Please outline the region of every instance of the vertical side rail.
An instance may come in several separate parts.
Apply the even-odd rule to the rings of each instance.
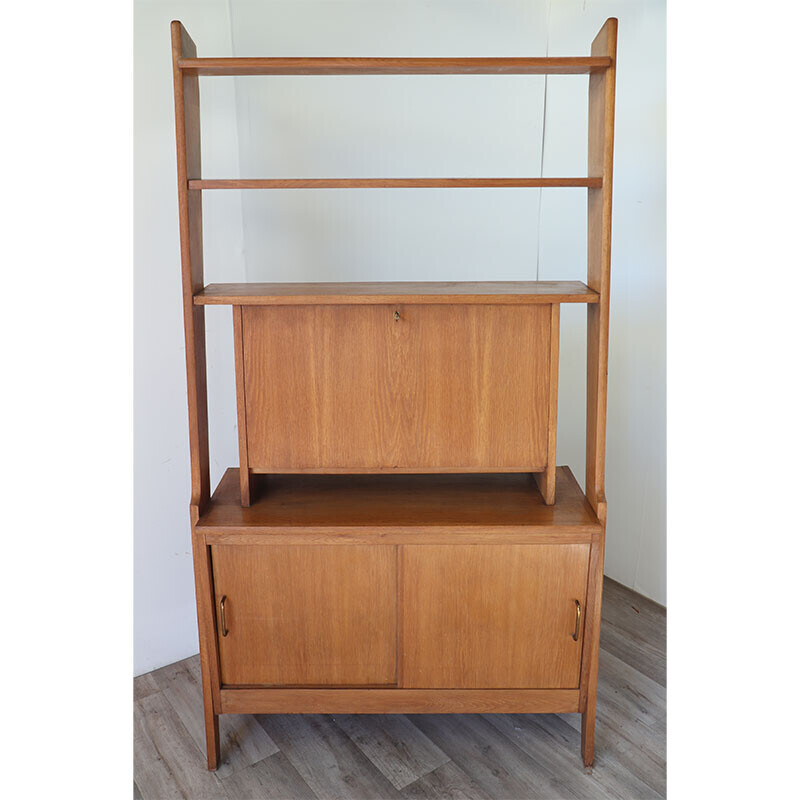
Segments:
[[[218,717],[214,697],[219,695],[218,667],[213,602],[210,590],[212,583],[208,553],[204,538],[195,526],[210,497],[209,455],[204,308],[193,304],[193,296],[203,285],[202,222],[202,192],[189,192],[188,180],[201,177],[199,81],[197,76],[184,75],[177,61],[182,57],[196,57],[196,46],[179,21],[172,21],[171,26],[176,134],[183,309],[184,314],[191,477],[191,501],[190,510],[201,660],[208,767],[213,770],[218,767],[220,754]]]
[[[613,61],[606,71],[591,74],[589,83],[588,138],[588,176],[603,178],[602,188],[588,189],[588,251],[587,284],[600,294],[599,303],[587,306],[587,364],[586,495],[603,527],[600,537],[592,543],[588,581],[586,630],[581,674],[580,707],[582,714],[582,755],[585,766],[591,766],[594,760],[595,728],[606,514],[605,471],[611,234],[615,84],[617,37],[617,19],[609,18],[592,43],[591,54],[595,56],[609,56]]]
[[[236,377],[237,414],[240,464],[239,468],[241,503],[242,507],[250,507],[252,499],[252,476],[249,466],[249,460],[247,438],[246,401],[243,317],[243,306],[234,304],[233,311],[235,373]]]
[[[202,192],[188,190],[188,180],[201,177],[200,123],[199,108],[199,80],[197,76],[183,75],[178,63],[180,57],[196,57],[196,47],[181,23],[171,22],[177,152],[177,166],[182,276],[182,294],[184,314],[191,471],[191,505],[199,515],[208,501],[210,494],[204,308],[193,304],[193,295],[203,287],[202,214]]]
[[[589,84],[588,143],[588,173],[590,177],[603,177],[602,188],[588,188],[588,255],[587,284],[601,295],[598,304],[587,304],[587,382],[586,495],[599,518],[605,520],[605,458],[609,313],[614,117],[617,19],[609,18],[592,44],[592,55],[607,55],[612,58],[612,65],[605,71],[591,74]]]
[[[556,484],[556,453],[559,364],[560,310],[560,303],[552,303],[551,308],[550,342],[549,357],[549,388],[547,428],[548,432],[547,451],[547,463],[545,472],[533,474],[546,506],[555,504]]]

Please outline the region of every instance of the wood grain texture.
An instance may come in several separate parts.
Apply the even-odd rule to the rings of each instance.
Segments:
[[[134,767],[137,784],[144,797],[161,798],[196,798],[200,800],[219,800],[225,797],[225,791],[216,775],[207,771],[203,753],[196,746],[172,707],[161,692],[137,702],[137,713],[135,717],[135,758]]]
[[[337,715],[335,721],[348,737],[397,789],[402,789],[438,767],[448,762],[449,758],[426,737],[406,716],[398,714],[386,715]]]
[[[402,582],[403,602],[403,687],[446,688],[578,688],[583,637],[573,640],[576,620],[575,600],[585,607],[589,545],[480,545],[404,546]]]
[[[193,297],[203,286],[202,194],[188,192],[188,180],[201,177],[201,159],[199,85],[198,77],[181,72],[178,63],[181,58],[196,56],[196,45],[178,21],[171,23],[171,38],[175,111],[182,292],[184,320],[191,486],[190,519],[193,526],[207,505],[210,495],[207,390],[204,308],[194,305]],[[220,750],[218,717],[215,711],[215,694],[218,690],[217,658],[211,606],[210,568],[204,541],[193,533],[192,540],[200,648],[203,656],[203,690],[208,769],[215,770],[219,764]]]
[[[233,306],[232,311],[234,338],[234,353],[236,384],[237,412],[237,428],[239,448],[239,468],[241,505],[247,507],[251,505],[252,481],[247,443],[247,425],[244,374],[244,354],[242,316],[242,306]]]
[[[359,798],[380,798],[384,800],[398,797],[397,791],[381,772],[356,746],[342,730],[327,716],[271,716],[257,716],[258,721],[276,742],[306,784],[313,790],[316,797],[349,800]]]
[[[593,56],[605,56],[611,59],[611,66],[602,74],[591,75],[589,83],[588,137],[588,174],[603,177],[602,189],[588,189],[587,234],[587,284],[600,293],[600,303],[587,307],[587,381],[586,468],[585,489],[587,498],[605,527],[606,520],[605,469],[611,243],[616,55],[618,25],[616,18],[609,18],[593,41],[591,51]],[[593,544],[589,580],[590,606],[588,610],[586,652],[582,671],[581,686],[582,731],[581,748],[584,764],[590,766],[594,762],[597,682],[604,547],[604,539]]]
[[[597,303],[600,295],[580,281],[483,281],[479,282],[370,282],[300,283],[239,283],[211,284],[195,294],[194,303],[200,305],[301,305],[340,304],[349,305],[372,304],[383,305],[395,303],[448,305],[453,304],[508,304]]]
[[[536,57],[504,58],[346,58],[326,57],[308,58],[304,57],[208,58],[185,57],[179,61],[179,67],[187,74],[207,76],[224,75],[307,75],[454,74],[589,74],[609,68],[610,60],[604,57]]]
[[[556,796],[556,790],[546,767],[513,745],[481,716],[427,716],[414,718],[414,724],[455,762],[474,781],[492,798],[514,800],[541,798],[549,800]]]
[[[587,284],[600,294],[600,303],[587,307],[587,412],[585,489],[588,499],[601,519],[605,520],[605,465],[610,279],[615,91],[617,20],[610,17],[592,43],[592,55],[607,55],[612,61],[608,71],[590,76],[589,87],[588,135],[588,170],[590,175],[603,177],[603,188],[588,189]]]
[[[219,664],[219,657],[215,627],[213,585],[209,550],[202,535],[195,530],[192,536],[192,546],[199,642],[202,661],[202,681],[207,760],[209,769],[214,770],[218,767],[220,759],[219,706],[219,689],[220,685]]]
[[[628,797],[664,796],[666,792],[666,766],[665,751],[666,729],[666,693],[664,687],[656,684],[629,664],[601,649],[600,658],[596,728],[597,747],[592,772],[602,774],[605,782],[610,785],[617,780],[628,785]],[[582,719],[581,715],[565,715],[561,717],[542,717],[540,724],[556,730],[559,740],[574,752],[580,746]],[[650,646],[663,648],[665,644],[664,618],[658,635],[649,640]],[[642,599],[627,589],[627,596],[636,602]],[[649,791],[642,791],[642,783],[651,787]]]
[[[386,541],[388,536],[407,537],[417,534],[498,536],[502,535],[555,536],[557,541],[567,542],[566,535],[581,534],[583,542],[603,529],[567,466],[557,469],[558,504],[546,506],[530,474],[458,475],[338,475],[334,476],[294,475],[255,476],[255,500],[249,509],[240,506],[238,469],[227,470],[215,492],[207,511],[198,521],[196,529],[205,535],[266,536],[295,533],[310,538],[315,534],[333,539],[348,534],[358,534]]]
[[[236,772],[224,781],[229,800],[318,800],[318,797],[308,785],[283,752],[279,752]],[[258,725],[254,717],[253,724]]]
[[[637,780],[630,774],[621,774],[615,767],[605,770],[602,776],[591,770],[582,770],[576,767],[575,751],[577,747],[575,731],[554,715],[486,715],[485,719],[515,746],[537,762],[538,770],[552,781],[555,796],[569,796],[599,800],[604,799],[635,798],[639,800],[656,797],[656,793],[648,786]]]
[[[241,546],[213,545],[212,554],[217,605],[225,595],[228,636],[219,635],[221,678],[223,685],[386,685],[395,683],[396,655],[396,554],[394,546],[355,546],[344,548],[320,546]]]
[[[341,178],[251,179],[212,179],[190,180],[188,186],[190,191],[217,189],[286,189],[407,188],[555,188],[599,188],[602,184],[602,178],[576,178]]]
[[[205,328],[204,309],[193,304],[193,297],[204,285],[203,272],[202,194],[188,192],[188,181],[201,176],[201,162],[199,84],[197,77],[181,71],[178,65],[180,58],[196,56],[196,47],[180,22],[172,22],[171,29],[175,114],[183,311],[184,317],[190,449],[191,486],[191,505],[198,510],[202,510],[210,494]]]
[[[558,402],[559,358],[560,320],[560,308],[559,304],[552,304],[551,309],[551,317],[549,363],[548,431],[546,469],[542,472],[533,474],[544,501],[548,505],[555,504],[556,480],[557,416]]]
[[[411,800],[496,800],[450,759],[448,762],[423,776],[402,790],[402,796]]]
[[[595,744],[595,725],[597,696],[598,664],[602,603],[604,552],[604,536],[600,541],[594,542],[591,547],[588,575],[587,604],[585,626],[584,656],[581,670],[580,703],[582,718],[581,752],[585,766],[591,766],[594,760]]]
[[[546,467],[548,432],[550,310],[545,306],[424,306],[398,304],[361,306],[295,306],[243,309],[244,365],[248,457],[252,469],[274,472],[290,470],[407,471],[450,470],[539,471]]]
[[[665,609],[657,603],[642,597],[632,597],[629,589],[606,577],[604,582],[603,601],[604,605],[600,644],[601,648],[619,659],[623,659],[638,671],[661,686],[666,686],[666,654],[661,635],[664,625]]]
[[[134,701],[139,700],[156,693],[161,690],[153,677],[154,673],[147,673],[138,677],[134,683]]]
[[[288,713],[373,714],[404,713],[408,714],[481,713],[572,713],[578,710],[579,693],[577,689],[428,689],[406,688],[233,688],[221,690],[223,713],[253,713],[276,714]]]
[[[201,667],[198,659],[190,659],[161,669],[155,673],[160,690],[181,721],[200,752],[204,752],[206,747],[202,696]],[[222,715],[219,720],[220,730],[221,752],[225,755],[220,760],[216,773],[218,777],[225,778],[278,752],[278,748],[251,715]]]

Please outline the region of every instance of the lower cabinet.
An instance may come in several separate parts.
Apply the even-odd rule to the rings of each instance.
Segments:
[[[211,547],[222,685],[229,686],[399,686],[407,688],[578,688],[590,545],[584,544],[460,545],[215,545]]]

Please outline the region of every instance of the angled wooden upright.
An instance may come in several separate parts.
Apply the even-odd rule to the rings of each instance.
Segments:
[[[606,517],[605,470],[611,245],[615,90],[617,35],[618,21],[610,17],[593,41],[591,50],[592,56],[606,56],[612,61],[604,72],[591,75],[589,81],[588,146],[588,175],[602,179],[601,188],[588,188],[587,284],[599,293],[599,303],[587,306],[587,401],[585,493],[603,528],[603,537],[592,548],[590,568],[590,585],[591,607],[584,650],[584,667],[581,683],[582,742],[584,763],[593,764],[599,646]]]
[[[191,473],[191,519],[208,765],[213,770],[220,764],[220,713],[582,713],[582,761],[593,763],[606,510],[604,481],[609,312],[612,174],[617,21],[609,18],[592,44],[590,56],[534,58],[198,58],[195,45],[179,21],[171,25]],[[199,77],[240,75],[549,74],[589,76],[588,175],[575,177],[279,178],[205,179],[201,171]],[[531,187],[588,192],[588,264],[586,281],[203,284],[202,194],[211,190],[434,188],[455,189]],[[227,470],[212,496],[210,483],[204,306],[232,306],[240,465]],[[587,306],[587,404],[585,493],[567,467],[556,467],[560,304],[581,302]]]
[[[217,769],[220,755],[218,717],[219,709],[214,690],[218,683],[218,657],[216,644],[214,610],[209,553],[203,537],[196,535],[195,525],[209,503],[210,487],[205,332],[204,307],[193,304],[194,295],[204,287],[203,261],[202,194],[189,191],[189,181],[201,177],[201,158],[199,84],[198,77],[181,70],[179,60],[196,56],[196,46],[180,22],[172,21],[171,28],[175,111],[183,309],[184,315],[191,474],[190,514],[192,526],[192,542],[202,666],[204,705],[209,769]]]

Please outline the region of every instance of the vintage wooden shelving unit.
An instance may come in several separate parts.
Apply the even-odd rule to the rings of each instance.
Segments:
[[[218,767],[220,713],[580,712],[583,761],[592,764],[606,511],[604,484],[614,102],[617,21],[609,18],[592,44],[589,58],[198,58],[193,41],[179,22],[172,23],[180,226],[191,460],[191,517],[209,769]],[[201,173],[199,77],[227,75],[530,74],[588,74],[588,178],[206,180]],[[203,285],[202,191],[229,188],[402,187],[485,187],[578,187],[588,191],[588,265],[586,282],[250,284]],[[233,306],[240,464],[226,472],[212,496],[209,475],[204,309],[209,303]],[[585,496],[568,468],[555,463],[560,303],[587,305],[587,414]]]

